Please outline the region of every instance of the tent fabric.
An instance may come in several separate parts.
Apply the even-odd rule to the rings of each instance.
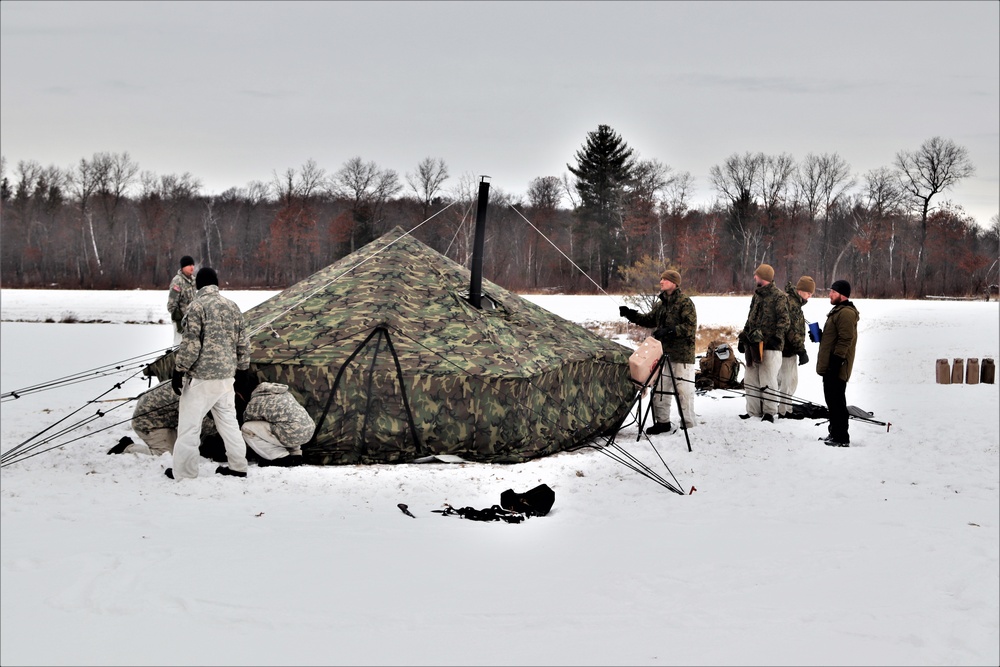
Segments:
[[[317,423],[313,438],[302,448],[305,462],[319,464],[398,463],[439,454],[456,455],[471,461],[502,463],[520,462],[582,445],[592,437],[617,427],[628,413],[635,392],[627,366],[631,350],[553,314],[483,279],[483,309],[477,309],[466,300],[471,272],[397,228],[246,312],[245,316],[251,340],[251,363],[261,380],[286,384]]]

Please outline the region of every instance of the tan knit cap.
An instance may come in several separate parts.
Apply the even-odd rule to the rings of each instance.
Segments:
[[[664,279],[668,280],[674,283],[677,287],[681,287],[681,275],[678,271],[670,269],[671,270],[665,270],[661,275],[661,280]]]
[[[773,282],[774,276],[774,269],[770,265],[762,263],[755,271],[755,275],[768,282]]]
[[[815,292],[816,286],[814,279],[809,276],[803,275],[799,280],[796,286],[796,290],[803,291],[812,294]]]

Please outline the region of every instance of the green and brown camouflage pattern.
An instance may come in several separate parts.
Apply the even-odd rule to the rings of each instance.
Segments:
[[[317,424],[313,439],[302,447],[306,462],[318,464],[394,463],[436,454],[453,454],[472,461],[503,463],[521,462],[574,447],[617,426],[628,412],[635,392],[627,366],[631,350],[560,317],[483,279],[483,303],[494,302],[494,309],[476,309],[464,298],[470,283],[470,271],[396,228],[391,232],[246,312],[252,368],[261,380],[289,385]],[[172,365],[162,359],[158,371]]]
[[[788,302],[789,326],[786,331],[782,357],[790,357],[798,355],[805,350],[806,326],[804,314],[802,310],[806,300],[801,297],[792,283],[788,282],[785,289],[786,298]]]

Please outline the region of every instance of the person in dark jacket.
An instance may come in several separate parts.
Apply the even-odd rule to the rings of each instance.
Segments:
[[[679,412],[683,413],[683,425],[685,429],[693,427],[696,423],[693,403],[695,371],[695,341],[697,330],[697,316],[696,309],[691,299],[680,290],[682,276],[677,270],[666,270],[661,275],[659,284],[661,290],[651,311],[645,314],[624,306],[620,306],[620,315],[629,321],[640,326],[654,328],[652,336],[661,342],[664,353],[668,355],[673,376],[676,381],[679,401]],[[673,383],[668,373],[662,372],[651,400],[654,423],[644,431],[649,435],[672,432],[676,430],[670,419],[673,390]]]
[[[739,416],[744,419],[755,417],[767,422],[773,422],[778,409],[778,375],[782,361],[782,354],[786,333],[790,325],[787,297],[774,283],[774,270],[769,264],[762,264],[755,270],[754,279],[757,286],[752,298],[747,321],[738,336],[738,350],[746,354],[747,363],[744,378],[746,405],[746,413]]]
[[[850,300],[851,286],[846,280],[837,280],[830,287],[830,303],[834,306],[828,315],[821,337],[816,369],[823,379],[824,394],[829,414],[829,435],[823,440],[828,446],[848,447],[850,440],[848,431],[849,417],[846,399],[846,386],[852,372],[857,342],[857,327],[859,312]]]
[[[782,361],[778,376],[778,389],[780,393],[780,400],[777,410],[777,416],[782,417],[791,412],[795,393],[798,385],[798,366],[808,363],[809,359],[805,346],[806,327],[803,307],[815,291],[815,282],[812,277],[803,275],[794,287],[790,282],[786,285],[785,293],[788,301],[790,324],[785,336],[784,346],[782,352]]]

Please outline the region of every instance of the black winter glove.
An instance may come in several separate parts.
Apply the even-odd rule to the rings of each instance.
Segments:
[[[742,331],[738,337],[738,341],[737,348],[739,353],[745,353],[747,349],[745,339],[746,339],[745,335]]]
[[[631,322],[639,315],[638,311],[628,307],[624,306],[620,306],[619,310],[620,316],[626,319]]]
[[[804,349],[798,353],[798,365],[804,365],[809,362],[809,358],[807,353]]]
[[[655,329],[652,334],[654,338],[655,338],[661,342],[665,342],[670,339],[676,336],[676,328],[673,326],[669,326],[665,327],[660,327]]]
[[[175,370],[172,375],[171,381],[171,385],[173,390],[176,395],[180,396],[182,392],[183,384],[183,374],[180,370]]]

